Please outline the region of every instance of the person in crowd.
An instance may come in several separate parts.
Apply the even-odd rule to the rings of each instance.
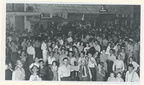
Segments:
[[[132,64],[129,64],[128,67],[128,71],[126,72],[125,79],[126,82],[139,82],[140,80],[140,79],[137,73],[136,73]]]
[[[91,71],[90,70],[86,62],[86,60],[82,60],[79,62],[81,62],[78,75],[81,82],[82,81],[90,81],[92,77]]]
[[[21,61],[19,60],[17,60],[15,69],[12,74],[12,80],[16,80],[14,81],[21,80],[25,80],[25,70],[23,69],[23,65]]]
[[[110,55],[109,55],[107,60],[108,68],[107,66],[108,70],[108,74],[111,74],[109,73],[113,72],[112,67],[113,67],[113,63],[116,61],[115,50],[114,49],[110,49]]]
[[[99,63],[97,67],[96,78],[97,80],[95,81],[104,81],[105,79],[106,72],[104,67],[104,63],[102,62],[100,63]]]
[[[29,66],[29,70],[32,71],[30,70],[34,65],[37,66],[39,69],[39,59],[37,57],[33,60],[35,61]]]
[[[132,64],[134,68],[134,71],[138,72],[139,68],[139,65],[135,62],[133,57],[130,57],[129,60],[130,60],[129,64]]]
[[[123,77],[122,79],[122,75],[119,71],[116,76],[116,82],[124,82]]]
[[[121,54],[119,54],[116,61],[114,63],[112,68],[115,73],[121,72],[122,74],[125,68],[123,60],[120,58],[122,58]]]
[[[27,54],[28,54],[27,57],[27,61],[29,67],[31,64],[32,64],[35,57],[35,48],[33,47],[31,42],[28,43]]]
[[[27,56],[25,52],[26,51],[22,51],[21,54],[20,59],[24,65],[25,61],[26,63]]]
[[[60,66],[58,70],[58,80],[61,81],[71,81],[70,72],[71,74],[71,66],[69,64],[69,59],[67,58],[63,58],[63,65]]]
[[[81,52],[80,55],[80,57],[78,59],[78,65],[81,65],[81,62],[84,60],[86,60],[86,64],[87,62],[85,55],[85,52]]]
[[[52,64],[51,71],[52,69],[53,75],[54,75],[52,80],[54,81],[58,81],[58,68],[57,61],[53,61]]]
[[[21,44],[23,52],[24,51],[26,51],[27,47],[27,42],[26,38],[24,38],[22,43]]]
[[[63,59],[68,56],[65,54],[65,48],[61,48],[61,53],[59,57],[59,62],[61,66],[63,63]]]
[[[104,47],[102,51],[101,50],[100,58],[100,62],[103,62],[105,71],[107,72],[107,61],[106,63],[108,55],[107,55]]]
[[[33,65],[33,67],[31,69],[32,74],[29,79],[29,81],[40,81],[43,80],[39,77],[38,72],[39,69],[38,68],[36,65]]]
[[[59,48],[55,48],[54,51],[54,55],[53,55],[57,62],[59,59],[60,53],[59,52]]]
[[[89,43],[86,43],[86,47],[84,47],[84,48],[85,56],[90,48]]]
[[[41,48],[41,43],[37,38],[35,42],[34,42],[36,54],[34,55],[39,58],[39,59],[43,57],[42,56],[41,53],[42,55]]]
[[[40,69],[39,70],[39,75],[42,79],[42,80],[46,81],[47,80],[52,80],[53,78],[53,73],[50,68],[46,66],[42,58],[41,60],[40,58],[39,63],[40,68],[39,66]]]
[[[54,52],[52,51],[48,57],[48,64],[51,69],[52,63],[52,62],[56,60],[54,56]]]
[[[120,53],[118,54],[121,54],[122,58],[122,59],[126,64],[126,55],[125,50],[126,49],[122,48]]]
[[[94,58],[92,53],[89,52],[88,55],[88,67],[89,67],[92,74],[92,81],[96,81],[96,70],[97,64]]]
[[[7,65],[7,67],[5,71],[5,80],[12,80],[12,72],[13,74],[12,64],[9,62]]]
[[[43,59],[45,64],[46,64],[47,60],[47,54],[48,54],[46,41],[42,41],[41,47]]]
[[[12,66],[15,67],[16,62],[18,59],[18,55],[17,57],[18,52],[17,54],[18,47],[14,41],[12,41],[11,44],[11,48],[12,52],[11,56]]]
[[[115,74],[112,72],[110,74],[110,78],[109,76],[107,81],[110,82],[116,82]]]

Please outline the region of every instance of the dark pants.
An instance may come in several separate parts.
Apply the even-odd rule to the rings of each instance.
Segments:
[[[78,72],[76,71],[72,71],[71,74],[71,80],[74,81],[80,80],[78,78]]]
[[[40,48],[36,47],[35,46],[36,56],[36,57],[40,59],[41,57],[42,59],[42,50]]]
[[[33,62],[33,55],[29,55],[29,53],[27,59],[28,66],[30,66]]]
[[[109,60],[109,61],[107,61],[108,67],[107,67],[108,68],[108,74],[110,74],[111,72],[113,72],[112,67],[113,66],[113,61],[111,61]],[[109,75],[108,76],[109,76]]]
[[[92,76],[92,81],[96,81],[96,69],[94,68],[90,68],[90,69]]]
[[[60,79],[62,80],[60,81],[71,81],[71,77],[64,77]]]

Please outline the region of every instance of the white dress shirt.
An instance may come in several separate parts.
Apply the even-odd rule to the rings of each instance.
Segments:
[[[60,81],[62,77],[69,77],[70,75],[71,70],[71,66],[69,65],[67,66],[63,65],[59,67],[58,72],[59,81]]]
[[[33,55],[33,60],[35,57],[35,48],[31,46],[27,48],[27,52],[29,55]]]

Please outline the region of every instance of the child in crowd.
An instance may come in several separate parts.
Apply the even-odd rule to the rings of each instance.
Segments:
[[[123,78],[122,80],[122,75],[119,71],[116,76],[116,81],[119,82],[124,82]]]
[[[107,81],[110,82],[116,82],[116,79],[114,73],[112,73],[114,72],[110,73],[110,76]]]
[[[54,61],[53,60],[51,69],[52,71],[54,76],[53,77],[53,81],[58,81],[58,68],[57,63],[58,62]]]

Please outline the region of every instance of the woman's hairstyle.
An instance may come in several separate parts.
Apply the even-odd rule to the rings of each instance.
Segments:
[[[130,67],[134,68],[133,64],[129,64],[128,67]]]

